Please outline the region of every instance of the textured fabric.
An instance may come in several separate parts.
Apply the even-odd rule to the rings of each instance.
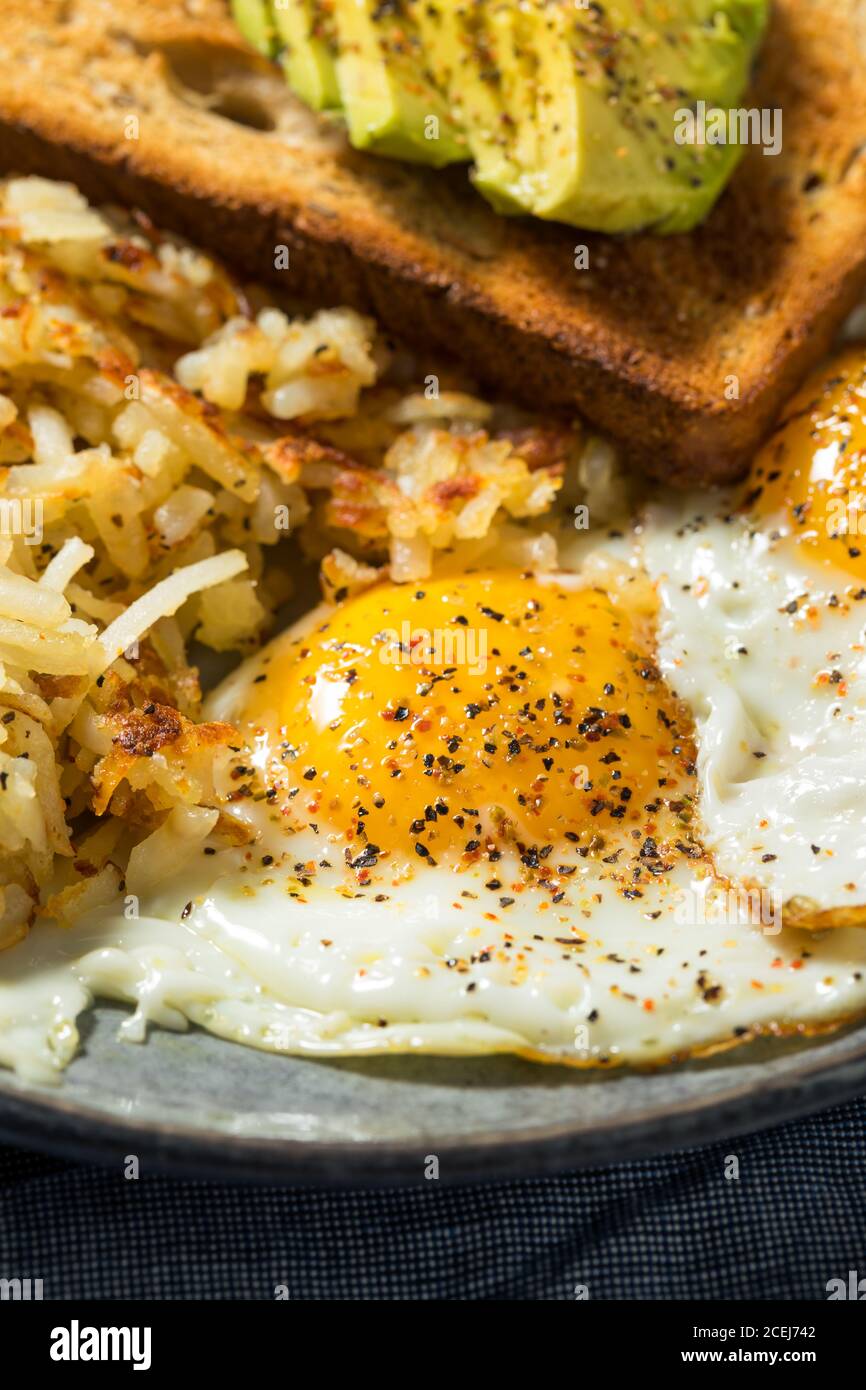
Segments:
[[[0,1277],[43,1278],[45,1298],[273,1299],[277,1285],[285,1285],[291,1299],[573,1299],[576,1285],[587,1285],[589,1299],[826,1299],[826,1281],[856,1268],[866,1275],[866,1099],[800,1122],[737,1140],[655,1159],[537,1180],[454,1188],[427,1181],[417,1189],[349,1191],[240,1187],[145,1176],[139,1178],[0,1148]]]

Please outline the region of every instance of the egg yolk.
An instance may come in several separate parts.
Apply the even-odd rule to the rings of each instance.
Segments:
[[[788,405],[777,429],[756,457],[743,502],[744,511],[759,518],[765,530],[768,520],[783,536],[792,538],[814,562],[839,568],[858,580],[866,580],[866,349],[861,345],[843,352],[813,376]]]
[[[687,717],[663,682],[653,661],[651,625],[598,590],[567,588],[505,571],[438,580],[419,587],[380,585],[339,604],[324,623],[301,638],[279,639],[261,656],[258,676],[250,686],[242,716],[267,735],[273,762],[271,796],[301,819],[343,836],[362,864],[385,850],[436,863],[440,855],[478,857],[504,841],[515,843],[526,862],[535,867],[553,848],[578,847],[579,854],[611,852],[613,839],[629,836],[633,852],[664,823],[676,839],[689,817],[694,751]]]

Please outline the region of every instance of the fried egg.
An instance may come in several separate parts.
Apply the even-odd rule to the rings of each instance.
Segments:
[[[39,1081],[51,1081],[77,1051],[77,1017],[97,995],[130,1003],[120,1036],[140,1042],[151,1025],[180,1030],[193,1023],[225,1038],[269,1051],[320,1056],[413,1052],[459,1055],[505,1052],[576,1065],[656,1064],[731,1046],[758,1033],[816,1033],[866,1009],[866,761],[864,686],[866,580],[860,517],[866,495],[866,358],[860,348],[840,357],[793,401],[742,488],[725,495],[655,499],[602,536],[571,533],[558,572],[538,576],[505,568],[443,574],[419,585],[383,582],[315,609],[243,664],[211,695],[206,714],[238,728],[237,755],[224,770],[226,795],[250,842],[192,841],[183,868],[118,911],[104,909],[66,930],[43,923],[0,959],[0,1061]]]
[[[866,923],[866,649],[866,353],[860,348],[849,349],[809,381],[788,407],[776,431],[759,454],[743,490],[735,495],[649,507],[641,528],[642,562],[657,587],[660,603],[658,660],[662,673],[688,703],[697,724],[699,796],[705,841],[721,871],[758,884],[776,899],[787,921],[813,927]]]

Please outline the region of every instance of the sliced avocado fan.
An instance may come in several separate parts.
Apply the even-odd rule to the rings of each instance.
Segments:
[[[665,233],[688,231],[708,214],[741,156],[743,147],[720,138],[718,118],[709,135],[694,118],[696,111],[723,113],[738,109],[767,20],[770,0],[232,0],[234,18],[258,51],[281,61],[291,88],[308,105],[340,115],[356,148],[436,167],[471,160],[474,185],[500,213],[523,213],[611,234],[650,229]]]

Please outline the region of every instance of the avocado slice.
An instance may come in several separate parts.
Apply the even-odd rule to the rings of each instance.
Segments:
[[[301,100],[315,110],[338,110],[342,106],[335,64],[336,32],[330,7],[315,0],[281,0],[274,7],[273,15],[277,33],[284,46],[279,55],[289,85]]]
[[[353,146],[386,155],[438,167],[470,159],[469,143],[458,123],[452,118],[447,99],[437,88],[429,74],[420,37],[406,0],[334,0],[337,46],[336,68],[343,108]]]
[[[726,110],[736,105],[747,83],[751,59],[767,18],[768,0],[682,0],[675,6],[664,0],[608,0],[577,10],[572,0],[523,0],[522,15],[538,66],[536,94],[538,139],[533,205],[535,215],[609,233],[628,232],[647,227],[665,233],[689,230],[706,216],[743,152],[731,144],[678,144],[674,138],[679,113],[701,100]]]
[[[503,99],[501,72],[493,35],[484,23],[485,8],[490,0],[410,0],[411,12],[417,26],[431,76],[440,91],[447,93],[453,115],[465,131],[474,162],[471,178],[476,187],[499,210],[505,212],[525,212],[527,204],[520,199],[518,190],[519,172],[509,153],[511,120]]]
[[[266,57],[273,57],[276,45],[273,21],[268,0],[231,0],[231,9],[233,17],[243,35],[251,46]]]
[[[536,116],[537,81],[537,59],[529,41],[529,28],[524,6],[511,0],[492,0],[485,7],[484,23],[489,36],[489,45],[498,69],[500,90],[505,113],[506,147],[510,161],[515,170],[515,178],[509,189],[510,208],[492,195],[489,187],[483,190],[498,211],[532,211],[535,197],[535,179],[539,164],[539,132]]]

